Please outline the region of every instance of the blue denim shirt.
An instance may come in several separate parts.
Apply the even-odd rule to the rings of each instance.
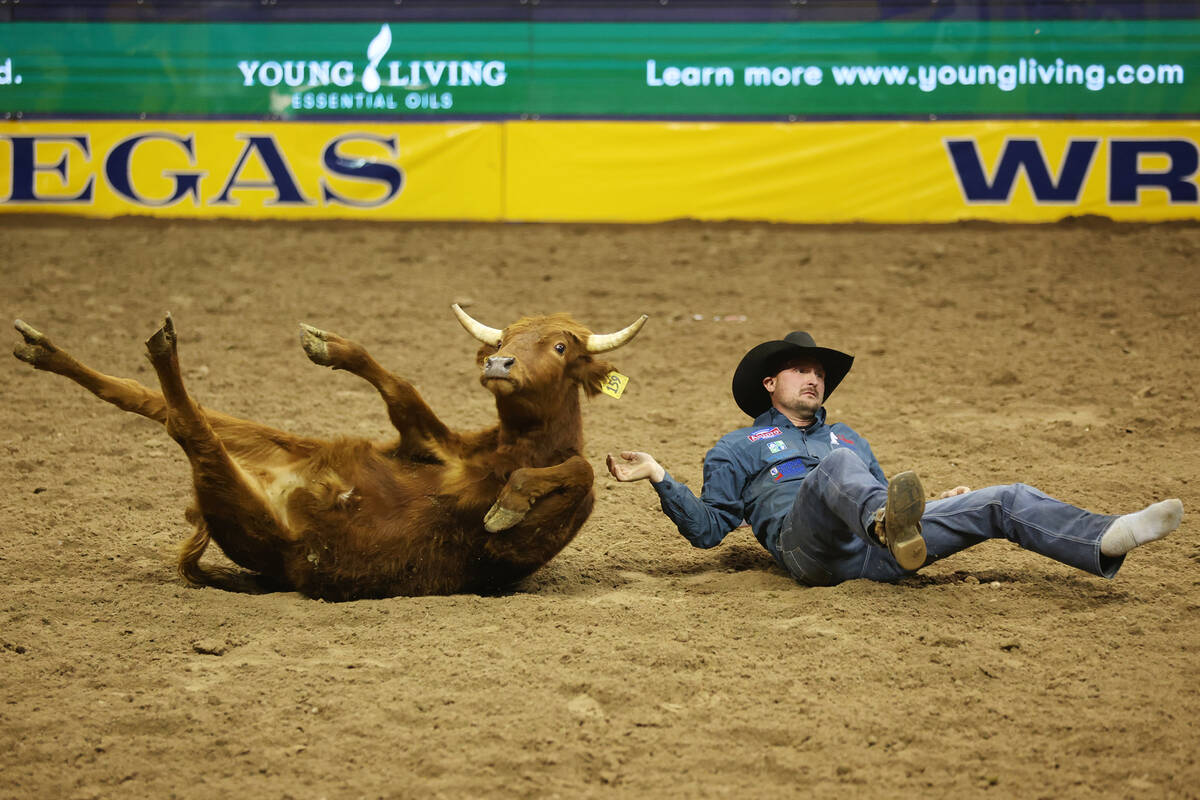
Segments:
[[[681,534],[697,548],[711,548],[720,543],[728,533],[747,521],[761,544],[777,559],[779,537],[784,519],[792,507],[799,482],[835,448],[851,448],[883,484],[886,478],[867,441],[843,423],[826,424],[826,413],[823,407],[818,410],[814,423],[805,428],[798,428],[773,407],[754,420],[754,424],[723,436],[706,455],[703,470],[703,489],[699,498],[685,485],[674,480],[668,473],[662,482],[652,484],[659,495],[663,512],[675,523]]]

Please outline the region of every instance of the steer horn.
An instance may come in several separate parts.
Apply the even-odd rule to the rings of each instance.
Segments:
[[[471,317],[457,304],[453,304],[452,308],[460,323],[471,335],[482,343],[497,347],[502,343],[503,331],[482,324]]]
[[[627,343],[637,334],[648,319],[647,315],[642,315],[639,319],[627,327],[618,332],[606,334],[591,334],[586,343],[586,348],[589,353],[596,354],[615,349]]]

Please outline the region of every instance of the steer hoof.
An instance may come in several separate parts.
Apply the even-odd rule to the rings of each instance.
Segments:
[[[146,342],[147,349],[151,356],[166,356],[175,350],[177,340],[172,318],[168,311],[162,325]]]
[[[317,328],[301,323],[301,343],[309,359],[318,365],[331,366],[332,361],[327,342],[328,333]]]
[[[13,350],[14,356],[20,360],[37,367],[57,349],[43,334],[19,319],[14,321],[14,327],[23,337],[24,341],[16,345]]]
[[[493,533],[508,530],[522,521],[526,517],[527,511],[515,511],[504,508],[497,503],[493,505],[484,518],[485,529]]]

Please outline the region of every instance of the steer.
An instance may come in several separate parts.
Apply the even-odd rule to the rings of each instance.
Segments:
[[[358,375],[379,390],[399,438],[382,444],[350,437],[327,440],[301,437],[200,407],[186,391],[180,370],[175,329],[170,315],[145,344],[162,391],[92,371],[22,320],[14,323],[24,340],[14,348],[14,356],[36,368],[63,375],[117,407],[158,421],[184,450],[192,467],[195,502],[186,515],[196,530],[181,548],[177,570],[189,584],[231,586],[239,572],[199,564],[211,540],[236,564],[257,574],[262,584],[328,600],[502,590],[543,566],[572,540],[593,509],[593,470],[584,458],[579,390],[594,396],[613,367],[595,357],[631,341],[647,319],[645,315],[618,333],[594,334],[565,314],[521,319],[502,330],[484,326],[454,304],[459,321],[481,344],[476,357],[482,385],[494,394],[499,423],[482,431],[460,433],[447,428],[408,382],[381,367],[361,345],[332,333],[302,324],[301,344],[312,362]]]

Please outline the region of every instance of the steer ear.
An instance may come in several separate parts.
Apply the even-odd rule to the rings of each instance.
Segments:
[[[587,357],[577,362],[578,370],[576,378],[587,395],[591,397],[600,393],[601,387],[605,382],[609,373],[614,372],[615,366],[606,361],[597,360],[591,357]]]

